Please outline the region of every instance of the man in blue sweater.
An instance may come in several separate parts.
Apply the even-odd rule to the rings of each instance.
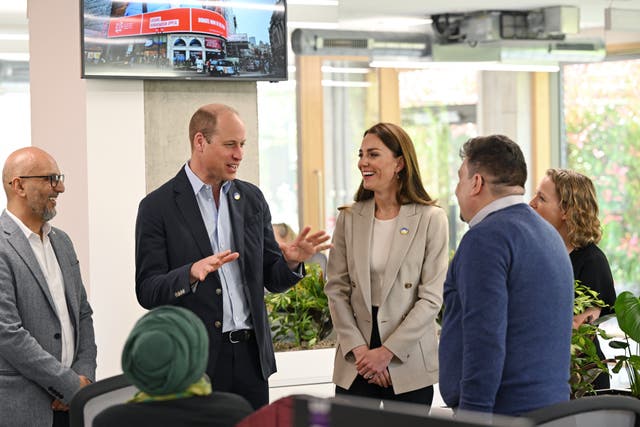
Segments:
[[[463,410],[516,415],[569,399],[569,375],[573,296],[573,272],[566,249],[558,233],[522,200],[527,173],[524,157],[518,145],[505,136],[493,135],[468,140],[461,150],[462,164],[458,172],[459,180],[456,190],[462,220],[468,223],[470,228],[464,236],[450,265],[444,287],[444,314],[439,351],[440,369],[440,392],[447,405]]]

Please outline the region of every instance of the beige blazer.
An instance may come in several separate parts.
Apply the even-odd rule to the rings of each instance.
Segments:
[[[388,368],[392,379],[394,393],[399,394],[432,385],[438,381],[436,318],[442,303],[442,293],[448,262],[448,221],[445,213],[440,207],[409,204],[401,207],[393,239],[390,243],[389,258],[382,283],[381,302],[378,312],[378,324],[382,344],[395,354]],[[357,375],[352,349],[361,345],[369,345],[372,329],[370,266],[370,247],[374,218],[374,200],[367,200],[342,210],[338,217],[333,237],[333,247],[330,252],[327,271],[328,281],[325,290],[328,297],[333,324],[337,334],[337,344],[332,382],[348,390]]]

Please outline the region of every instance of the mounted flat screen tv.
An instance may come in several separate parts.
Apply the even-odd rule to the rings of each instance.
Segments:
[[[133,2],[114,0],[81,0],[82,78],[111,78],[189,80],[261,80],[272,81],[287,80],[287,51],[286,0],[193,0],[185,3],[155,0],[144,2]]]

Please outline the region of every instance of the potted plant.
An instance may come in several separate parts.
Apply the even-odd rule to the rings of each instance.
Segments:
[[[640,338],[640,299],[630,292],[626,291],[621,293],[616,299],[614,307],[617,320],[620,328],[625,333],[624,340],[613,340],[608,343],[613,348],[624,350],[624,354],[615,357],[616,364],[611,372],[618,373],[624,367],[628,375],[631,395],[636,397],[640,397],[640,350],[639,346]]]
[[[324,292],[325,278],[322,269],[316,264],[306,264],[306,276],[295,286],[284,293],[274,293],[266,295],[265,302],[268,309],[274,343],[276,360],[278,371],[269,378],[270,396],[272,400],[295,393],[303,393],[329,397],[333,394],[332,374],[335,342],[331,337],[332,327],[327,298]]]
[[[268,310],[275,350],[302,349],[309,349],[317,346],[332,347],[334,342],[327,342],[326,339],[332,331],[332,326],[327,297],[324,293],[325,278],[322,270],[318,264],[308,264],[306,268],[306,275],[299,283],[284,293],[271,293],[265,296],[265,302]]]
[[[598,336],[609,339],[604,330],[598,327],[598,321],[591,324],[587,322],[572,330],[571,353],[571,370],[569,383],[571,387],[571,398],[575,399],[590,394],[594,394],[594,389],[592,384],[601,373],[609,371],[606,362],[599,359],[594,341]],[[574,281],[574,315],[580,314],[590,307],[606,307],[605,302],[598,298],[598,293],[584,285],[578,280]]]

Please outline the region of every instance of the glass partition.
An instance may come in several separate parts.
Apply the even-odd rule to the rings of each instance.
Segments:
[[[322,67],[322,80],[324,104],[324,110],[325,206],[325,227],[329,233],[334,229],[339,207],[353,203],[353,197],[361,181],[361,177],[357,168],[358,152],[362,139],[363,131],[379,121],[378,104],[378,87],[375,69],[370,69],[367,62],[326,60]]]
[[[638,292],[640,288],[640,217],[638,213],[640,209],[640,58],[599,63],[569,65],[563,66],[563,111],[564,115],[566,166],[589,176],[595,184],[598,197],[603,235],[599,245],[609,260],[618,293],[627,290]]]
[[[31,145],[30,98],[27,63],[14,63],[10,61],[0,61],[0,117],[2,117],[2,124],[0,131],[0,169],[3,165],[8,155],[18,148]],[[0,210],[6,206],[6,197],[3,191],[0,191]],[[6,73],[7,69],[15,70],[10,73]],[[20,70],[15,71],[16,64]]]
[[[478,73],[474,71],[437,69],[405,71],[399,73],[401,118],[403,127],[413,139],[415,145],[423,181],[428,193],[448,212],[450,231],[450,249],[454,251],[467,228],[459,218],[458,204],[455,195],[455,189],[458,180],[457,171],[460,164],[459,149],[467,139],[478,136],[476,114],[478,99]]]
[[[258,110],[260,186],[270,207],[273,223],[286,223],[295,230],[299,230],[298,217],[298,187],[297,182],[298,162],[297,148],[295,79],[276,83],[258,82]]]

